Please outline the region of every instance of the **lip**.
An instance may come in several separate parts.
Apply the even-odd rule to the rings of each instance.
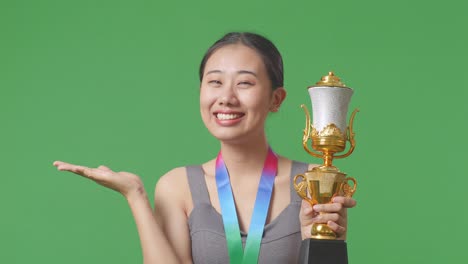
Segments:
[[[242,120],[245,115],[245,113],[237,111],[227,110],[221,110],[213,112],[213,115],[215,119],[216,123],[222,126],[232,126],[237,124],[242,121]],[[222,120],[217,117],[218,114],[227,114],[238,115],[238,117],[233,119]]]

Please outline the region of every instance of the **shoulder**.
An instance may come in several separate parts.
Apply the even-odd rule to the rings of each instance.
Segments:
[[[178,167],[169,171],[160,177],[156,185],[156,189],[160,189],[162,190],[167,188],[168,187],[174,187],[185,181],[186,181],[186,177],[187,175],[186,171],[186,167]]]
[[[184,200],[184,197],[187,192],[188,186],[187,178],[186,167],[178,167],[169,171],[160,177],[156,184],[155,189],[155,202],[158,201],[172,200],[173,203],[179,201]]]
[[[214,174],[215,160],[211,160],[199,165],[195,165],[179,167],[173,169],[169,171],[160,177],[156,185],[155,189],[156,192],[169,193],[174,192],[174,190],[178,190],[177,193],[179,193],[182,191],[185,193],[191,193],[187,190],[189,189],[189,184],[187,171],[190,170],[189,167],[195,167],[199,166],[202,170],[204,175],[209,175]]]
[[[154,199],[155,207],[160,208],[169,205],[175,209],[178,208],[182,209],[186,213],[187,217],[191,211],[193,207],[191,188],[189,184],[188,173],[187,174],[188,168],[193,166],[184,166],[182,167],[178,167],[171,170],[161,176],[156,184],[154,194]],[[212,162],[208,162],[201,165],[194,165],[202,167],[203,173],[206,173],[206,166],[211,167]]]

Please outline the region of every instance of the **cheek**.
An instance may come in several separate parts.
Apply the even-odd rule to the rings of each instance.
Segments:
[[[200,95],[200,102],[199,100],[200,106],[200,111],[203,119],[204,119],[210,115],[210,111],[211,107],[213,104],[213,97],[206,93],[201,92]]]
[[[271,103],[270,96],[269,94],[252,94],[245,98],[247,105],[248,103],[252,110],[253,109],[260,114],[264,114],[269,112]]]
[[[200,109],[203,110],[204,110],[211,105],[211,100],[209,96],[202,94],[200,94]]]

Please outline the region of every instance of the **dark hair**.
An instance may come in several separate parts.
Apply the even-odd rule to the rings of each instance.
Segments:
[[[200,65],[199,72],[200,81],[202,81],[205,67],[207,61],[215,51],[227,45],[240,43],[255,50],[262,58],[272,85],[273,90],[283,86],[284,79],[283,74],[283,63],[281,55],[275,45],[268,39],[258,34],[246,32],[232,32],[225,35],[217,41],[208,49],[203,58]]]

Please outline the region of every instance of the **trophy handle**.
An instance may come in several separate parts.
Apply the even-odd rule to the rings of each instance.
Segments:
[[[311,131],[311,125],[310,120],[311,120],[309,112],[304,104],[302,104],[301,107],[304,111],[306,116],[305,127],[305,128],[303,131],[303,137],[302,142],[304,150],[311,155],[318,158],[323,158],[323,155],[315,152],[309,149],[309,148],[307,145],[307,143],[310,137]]]
[[[355,116],[358,111],[359,113],[359,109],[356,108],[352,113],[350,118],[349,125],[347,131],[347,136],[348,140],[350,143],[350,147],[347,153],[341,155],[335,156],[333,157],[336,158],[344,158],[352,154],[355,148],[355,140],[354,138],[355,134],[353,130],[353,125]]]
[[[312,199],[307,196],[307,190],[311,191],[309,187],[308,189],[308,181],[305,175],[301,174],[299,174],[294,177],[293,182],[294,188],[299,196],[303,199],[310,203],[312,206],[318,203],[315,199]],[[301,182],[297,183],[297,181],[299,178]],[[310,196],[313,197],[313,195]]]
[[[347,197],[351,198],[355,192],[357,187],[357,181],[352,177],[346,177],[342,183],[341,184],[340,188],[343,192],[345,197]],[[353,185],[351,186],[348,181],[352,181],[353,183]]]

